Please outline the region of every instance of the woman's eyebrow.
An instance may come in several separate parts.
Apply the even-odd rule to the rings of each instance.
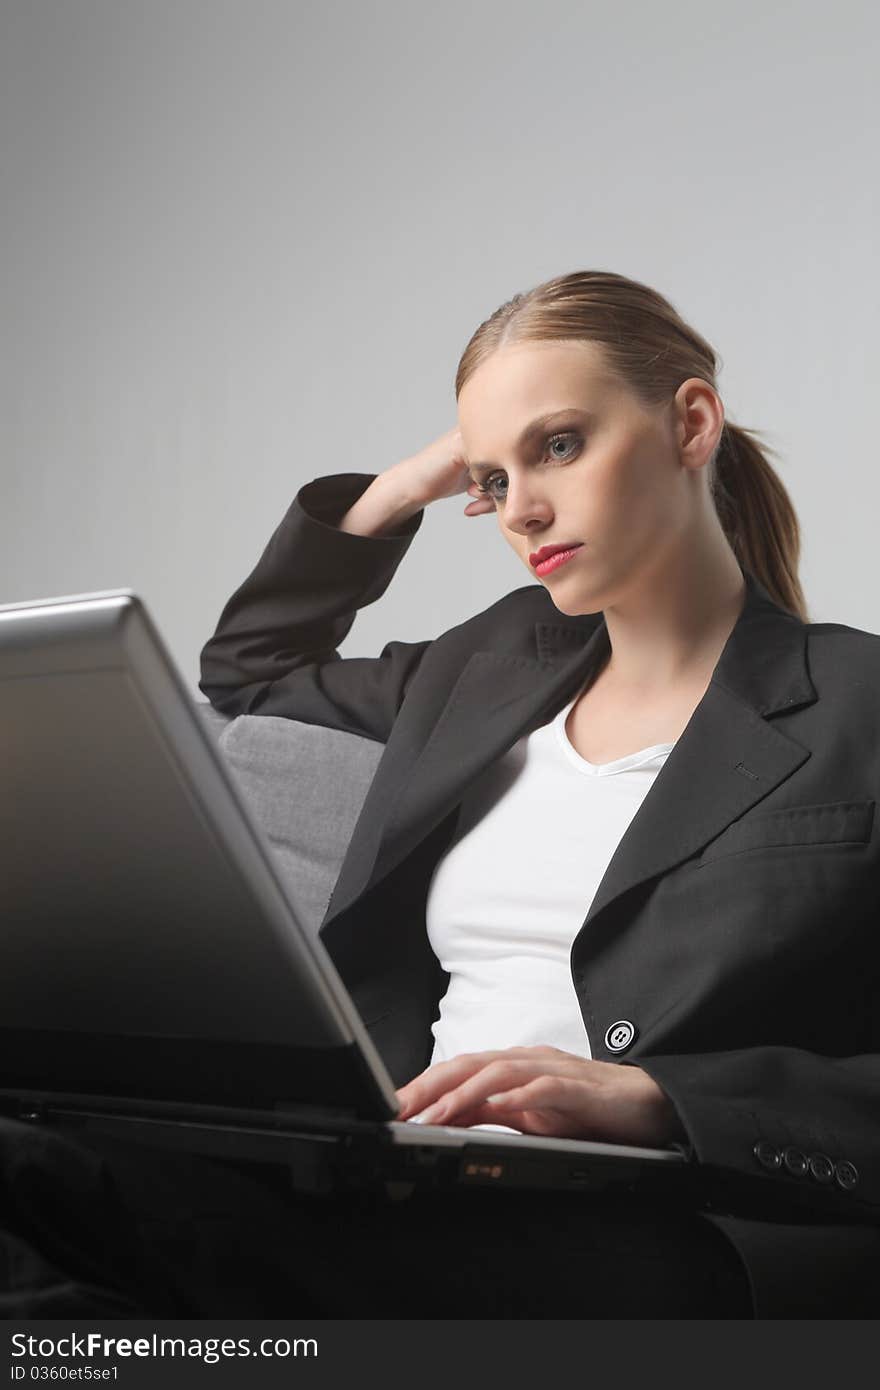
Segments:
[[[524,428],[516,442],[516,447],[520,449],[543,430],[547,424],[556,419],[573,413],[584,416],[588,413],[575,407],[570,407],[554,411],[537,417]],[[470,470],[483,470],[497,468],[497,464],[485,462],[468,463]]]

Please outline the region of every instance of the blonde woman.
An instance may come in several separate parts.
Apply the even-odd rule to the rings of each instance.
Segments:
[[[726,420],[712,348],[655,289],[608,271],[582,271],[552,279],[502,305],[473,335],[457,368],[458,424],[419,452],[379,473],[329,472],[301,487],[252,572],[227,602],[202,655],[201,689],[224,714],[277,715],[356,733],[385,745],[320,931],[398,1087],[402,1119],[658,1146],[680,1144],[704,1172],[756,1182],[761,1212],[676,1212],[646,1202],[479,1192],[375,1207],[341,1195],[331,1205],[280,1196],[260,1248],[293,1273],[236,1304],[241,1312],[316,1309],[326,1316],[868,1316],[880,1310],[880,1011],[877,986],[880,829],[873,816],[880,779],[880,637],[839,623],[810,623],[798,578],[799,528],[790,499],[754,433]],[[428,504],[465,494],[467,518],[488,515],[523,565],[524,585],[431,641],[390,641],[375,659],[341,659],[337,650],[360,608],[383,595],[417,533]]]
[[[742,1255],[759,1308],[824,1308],[825,1267],[843,1281],[846,1308],[876,1284],[880,1169],[877,945],[880,833],[872,812],[880,780],[880,637],[840,624],[810,624],[798,576],[799,527],[792,503],[753,433],[726,420],[711,346],[654,289],[611,272],[563,275],[505,303],[473,334],[457,370],[458,425],[428,447],[379,474],[332,473],[303,486],[252,574],[228,602],[202,657],[202,689],[224,713],[274,714],[356,732],[386,745],[321,930],[400,1088],[401,1118],[642,1144],[680,1143],[711,1169],[763,1179],[767,1194],[837,1194],[839,1227],[715,1221]],[[468,518],[490,512],[529,582],[432,642],[390,642],[375,660],[340,660],[336,650],[358,609],[384,592],[432,502],[466,493]],[[395,911],[395,898],[424,902],[424,923]],[[871,1252],[867,1270],[846,1265],[848,1249]]]

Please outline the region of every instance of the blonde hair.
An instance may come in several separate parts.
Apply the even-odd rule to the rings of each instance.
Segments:
[[[609,367],[648,408],[671,400],[679,386],[692,376],[704,380],[716,390],[717,357],[711,345],[682,319],[670,302],[651,287],[610,271],[579,271],[551,279],[505,302],[474,332],[461,357],[455,379],[455,400],[476,368],[497,349],[512,343],[551,340],[582,340],[600,345]],[[740,565],[758,579],[776,602],[805,622],[810,621],[799,579],[800,527],[790,496],[766,456],[777,452],[756,441],[760,432],[725,421],[717,447],[708,465],[710,490],[721,526]]]

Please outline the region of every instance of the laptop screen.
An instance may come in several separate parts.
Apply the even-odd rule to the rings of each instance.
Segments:
[[[397,1111],[391,1081],[323,945],[300,928],[264,842],[141,601],[129,589],[0,607],[0,1059],[0,1086],[248,1104],[303,1101],[343,1107],[369,1118],[386,1119]]]

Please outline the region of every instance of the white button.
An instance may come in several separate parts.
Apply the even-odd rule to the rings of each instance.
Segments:
[[[614,1052],[621,1052],[629,1047],[636,1037],[636,1028],[629,1020],[619,1020],[609,1027],[605,1035],[605,1045],[608,1050]]]

